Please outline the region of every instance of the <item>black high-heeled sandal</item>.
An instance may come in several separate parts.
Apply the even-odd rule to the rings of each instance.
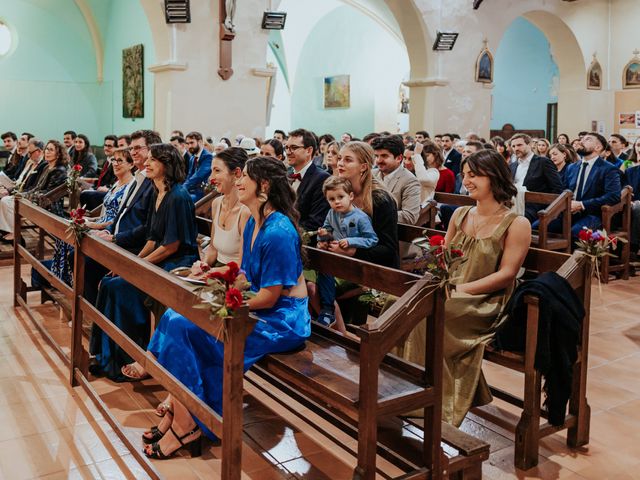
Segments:
[[[152,444],[157,442],[167,433],[161,431],[158,426],[152,426],[149,431],[152,435],[151,437],[146,437],[143,433],[142,439],[145,444]],[[170,409],[165,412],[165,416],[171,416],[168,417],[171,425],[173,413]]]
[[[143,449],[143,453],[149,458],[154,459],[169,459],[179,450],[184,447],[188,447],[192,458],[201,456],[202,452],[202,438],[199,436],[190,442],[184,443],[182,440],[194,434],[200,430],[199,426],[196,425],[193,429],[181,437],[178,436],[171,426],[169,430],[173,434],[180,444],[180,446],[168,455],[163,454],[158,442],[152,443],[152,452],[148,453],[146,449]]]

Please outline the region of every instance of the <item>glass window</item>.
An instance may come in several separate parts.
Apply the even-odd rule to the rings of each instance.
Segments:
[[[0,21],[0,57],[6,55],[10,51],[12,44],[12,39],[10,30],[7,25]]]

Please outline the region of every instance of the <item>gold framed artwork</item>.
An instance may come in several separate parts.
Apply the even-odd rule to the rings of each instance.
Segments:
[[[122,50],[122,64],[123,86],[122,94],[123,118],[144,118],[144,72],[143,45],[139,44]]]
[[[324,109],[339,108],[350,108],[350,75],[336,75],[338,76],[324,77]]]
[[[623,77],[622,81],[624,89],[635,89],[640,88],[640,51],[637,49],[633,51],[634,56],[629,63],[628,62],[623,71]]]
[[[484,43],[484,47],[477,58],[475,72],[475,81],[481,83],[493,83],[493,73],[494,61],[493,56],[487,47],[487,42],[485,39]]]
[[[594,53],[593,59],[589,67],[587,74],[587,89],[594,90],[602,90],[602,83],[603,75],[602,68],[597,59]]]

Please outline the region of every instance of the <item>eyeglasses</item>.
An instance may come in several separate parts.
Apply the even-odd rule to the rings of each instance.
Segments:
[[[115,165],[121,164],[127,162],[127,160],[119,158],[115,158],[111,160],[111,163]]]
[[[134,146],[129,148],[131,152],[136,152],[140,151],[144,149],[148,149],[148,146]]]
[[[289,152],[293,152],[301,148],[305,148],[304,146],[300,145],[288,145],[284,147],[285,151]]]

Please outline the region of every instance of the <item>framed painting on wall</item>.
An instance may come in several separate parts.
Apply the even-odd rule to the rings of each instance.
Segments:
[[[634,56],[631,60],[625,67],[623,71],[623,89],[629,89],[640,88],[640,56],[639,58],[640,51],[636,49],[634,52]]]
[[[144,75],[143,44],[138,44],[123,50],[122,61],[123,89],[122,94],[123,118],[144,118]]]
[[[326,77],[324,79],[324,109],[335,108],[350,108],[350,75],[336,75],[338,76]]]
[[[475,72],[475,81],[482,83],[493,83],[493,71],[494,61],[493,57],[491,53],[487,47],[487,42],[485,39],[484,43],[484,47],[477,58]]]
[[[587,73],[587,89],[594,90],[602,90],[602,70],[601,66],[596,58],[595,59],[595,53],[593,59]]]

